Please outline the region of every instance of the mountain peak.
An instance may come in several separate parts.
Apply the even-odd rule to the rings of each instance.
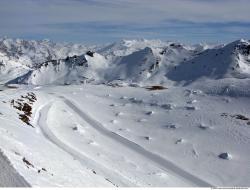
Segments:
[[[18,39],[13,40],[9,38],[0,41],[0,71],[7,81],[9,75],[14,69],[18,71],[18,76],[32,77],[32,80],[27,78],[28,83],[43,84],[58,82],[66,82],[81,81],[86,79],[105,82],[120,79],[125,81],[142,82],[142,83],[156,81],[161,82],[172,81],[176,82],[185,81],[191,82],[203,78],[219,79],[227,77],[236,78],[249,77],[250,73],[250,44],[248,40],[237,40],[226,45],[209,46],[205,44],[201,44],[193,46],[186,46],[185,44],[174,42],[163,42],[159,40],[148,40],[144,39],[124,40],[115,43],[100,47],[96,46],[89,47],[81,45],[56,43],[47,40],[39,41],[29,41]]]

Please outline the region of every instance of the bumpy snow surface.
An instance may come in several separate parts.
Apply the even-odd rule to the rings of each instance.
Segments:
[[[241,186],[250,186],[250,79],[250,43],[246,40],[240,40],[224,45],[197,45],[189,46],[177,43],[146,40],[128,40],[100,46],[88,46],[69,44],[59,44],[48,41],[30,41],[7,39],[0,39],[0,137],[0,186],[67,187],[125,187],[129,186],[154,187],[182,187]]]

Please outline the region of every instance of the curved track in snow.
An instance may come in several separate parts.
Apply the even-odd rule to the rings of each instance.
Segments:
[[[164,158],[145,149],[139,145],[111,131],[107,129],[100,123],[94,119],[82,110],[77,107],[73,102],[63,96],[58,96],[63,102],[77,114],[92,127],[96,130],[101,134],[111,139],[122,146],[123,146],[144,157],[150,162],[170,174],[176,177],[193,186],[204,187],[212,187],[212,185],[205,181],[187,172],[170,161],[169,161]],[[48,104],[42,107],[38,112],[39,115],[38,120],[38,124],[42,132],[46,138],[58,147],[72,156],[80,162],[84,167],[88,167],[93,169],[100,175],[110,180],[114,184],[120,186],[135,186],[135,184],[131,183],[130,180],[116,172],[112,171],[76,150],[65,142],[64,142],[54,135],[47,124],[47,115],[51,107],[52,103],[48,103]]]
[[[145,149],[139,145],[109,130],[102,126],[102,124],[97,121],[77,107],[73,102],[66,98],[62,96],[59,97],[64,101],[64,103],[67,105],[77,114],[84,120],[88,123],[100,133],[110,138],[116,142],[128,148],[141,155],[165,171],[166,171],[171,174],[182,179],[188,183],[196,186],[203,187],[211,187],[214,186],[205,181],[187,172],[173,163],[165,159],[160,156],[153,153]]]
[[[11,164],[6,156],[0,151],[0,187],[30,187],[30,183],[29,185],[22,176],[18,173],[17,172],[11,165]]]
[[[128,178],[127,180],[126,177],[119,174],[119,173],[112,171],[109,169],[101,165],[90,158],[86,156],[69,145],[62,141],[57,137],[52,132],[47,124],[47,115],[52,104],[50,103],[40,108],[38,112],[39,116],[37,121],[42,133],[45,137],[46,138],[55,145],[64,151],[69,154],[77,160],[85,167],[91,168],[92,170],[96,172],[96,174],[102,176],[108,181],[114,185],[117,186],[125,186],[123,187],[130,186],[136,186],[136,185],[130,182]]]

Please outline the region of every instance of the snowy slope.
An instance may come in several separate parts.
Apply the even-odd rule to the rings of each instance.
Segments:
[[[153,72],[159,67],[159,58],[155,57],[151,48],[146,47],[146,48],[135,52],[129,55],[117,58],[114,62],[114,68],[113,68],[111,73],[110,74],[108,73],[107,79],[112,81],[113,80],[118,80],[116,79],[123,80],[129,80],[132,82],[139,82],[145,80],[150,77]]]
[[[0,187],[28,187],[30,186],[25,180],[22,176],[20,176],[16,170],[12,167],[10,162],[6,156],[0,151],[0,171],[1,169],[0,178]]]
[[[48,61],[41,64],[37,65],[35,69],[31,70],[24,74],[12,80],[8,81],[8,84],[31,84],[35,85],[56,84],[63,84],[65,85],[70,84],[74,84],[85,83],[83,82],[98,80],[99,78],[103,78],[104,74],[102,71],[107,68],[108,64],[104,57],[96,53],[92,56],[85,54],[85,55],[69,57],[69,55],[66,59],[54,60]]]
[[[250,76],[249,67],[250,69],[250,51],[249,53],[250,46],[250,42],[243,40],[239,40],[241,41],[236,41],[229,44],[225,46],[220,48],[210,49],[204,51],[198,56],[177,66],[177,67],[167,74],[169,78],[175,81],[182,81],[191,82],[196,80],[202,77],[206,77],[214,79],[229,78],[249,78]]]
[[[250,41],[240,40],[224,45],[211,45],[201,44],[189,46],[179,43],[150,40],[126,40],[105,46],[86,47],[82,45],[60,44],[47,41],[31,41],[2,39],[0,45],[0,137],[0,167],[7,168],[8,178],[0,172],[0,186],[73,187],[125,187],[129,186],[154,187],[235,186],[240,187],[249,186],[250,164],[250,99]]]
[[[84,53],[89,49],[95,48],[93,47],[88,47],[78,44],[56,43],[52,42],[48,40],[36,41],[32,40],[32,41],[17,39],[2,38],[4,39],[0,39],[0,81],[3,83],[7,82],[15,77],[20,76],[28,72],[32,69],[37,67],[41,63],[52,60],[64,59],[68,56],[80,55]]]
[[[6,88],[0,93],[3,101],[1,108],[1,148],[11,161],[16,170],[33,186],[170,186],[248,186],[249,167],[249,120],[241,118],[249,118],[249,99],[242,97],[211,96],[200,91],[188,88],[173,87],[160,91],[150,91],[144,88],[124,87],[109,87],[105,85],[91,85],[48,86],[48,87],[19,86],[19,89],[10,89]],[[25,123],[17,116],[23,112],[12,106],[11,99],[15,99],[13,105],[19,106],[18,102],[26,102],[32,106],[32,114],[30,118],[31,125]],[[35,94],[37,100],[32,104],[26,94],[32,92]],[[218,158],[221,153],[228,153],[230,156],[229,160]],[[82,176],[87,179],[82,181]]]

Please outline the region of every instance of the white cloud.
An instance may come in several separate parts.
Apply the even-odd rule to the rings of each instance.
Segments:
[[[40,1],[36,0],[0,0],[0,15],[2,16],[6,15],[6,17],[2,17],[1,21],[6,20],[10,23],[21,22],[42,23],[46,24],[50,23],[71,22],[98,21],[110,21],[131,22],[138,23],[157,22],[168,19],[174,19],[198,22],[226,22],[231,21],[250,22],[250,13],[249,9],[250,5],[250,0],[49,0]]]
[[[132,26],[136,25],[144,27],[158,27],[165,24],[169,21],[185,21],[197,23],[224,23],[231,22],[250,23],[250,13],[249,9],[250,5],[250,0],[0,0],[0,27],[1,25],[0,35],[23,35],[27,36],[30,34],[41,35],[51,34],[59,30],[50,26],[60,24],[79,23],[110,23]],[[74,31],[78,28],[70,29],[61,28],[59,32],[63,34],[74,34],[76,31],[78,35],[82,30]],[[144,34],[155,32],[143,30]],[[233,27],[235,31],[240,31],[238,27]],[[172,22],[168,27],[174,26]],[[120,37],[123,34],[115,34]],[[176,24],[183,24],[180,22]]]

